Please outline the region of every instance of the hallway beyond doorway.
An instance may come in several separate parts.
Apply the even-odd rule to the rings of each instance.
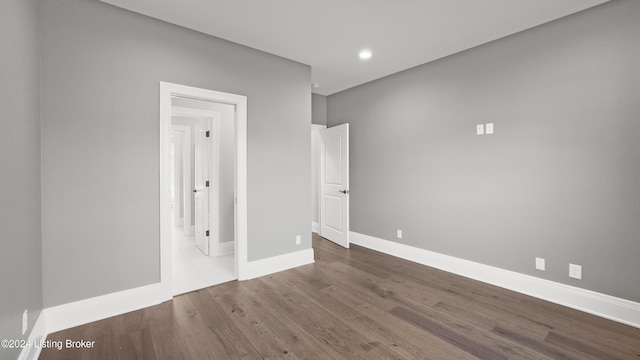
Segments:
[[[175,227],[172,229],[173,265],[172,269],[173,275],[173,292],[174,296],[196,290],[226,282],[236,279],[234,270],[235,264],[235,253],[217,257],[212,257],[204,255],[195,245],[195,240],[194,236],[186,236],[181,227]]]

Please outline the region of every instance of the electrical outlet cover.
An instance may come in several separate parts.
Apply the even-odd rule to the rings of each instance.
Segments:
[[[544,271],[546,270],[546,262],[544,258],[536,258],[535,261],[535,266],[537,270]]]
[[[28,329],[28,311],[26,308],[23,313],[22,324],[22,334],[25,335]]]
[[[572,278],[578,279],[578,280],[582,279],[582,267],[579,265],[574,264],[570,264],[569,267],[569,276]]]

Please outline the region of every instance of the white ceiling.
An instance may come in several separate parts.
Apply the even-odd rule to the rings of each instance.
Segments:
[[[312,66],[312,82],[321,84],[314,93],[328,95],[521,31],[568,15],[610,0],[178,0],[100,0],[110,4],[306,64]],[[364,47],[372,49],[373,57],[367,61],[360,60],[357,53]]]

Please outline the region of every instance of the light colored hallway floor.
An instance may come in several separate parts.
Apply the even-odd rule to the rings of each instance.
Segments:
[[[182,228],[174,226],[172,234],[173,260],[172,268],[173,276],[173,294],[177,295],[215,285],[236,279],[235,272],[235,254],[231,254],[218,257],[210,257],[203,254],[195,245],[195,238],[192,236],[185,236]]]

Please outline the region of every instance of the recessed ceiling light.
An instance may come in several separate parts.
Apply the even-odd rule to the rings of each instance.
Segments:
[[[320,87],[320,84],[318,83],[313,83],[312,82],[311,87],[315,89]]]
[[[372,56],[372,52],[368,49],[364,49],[360,51],[359,54],[360,59],[365,60],[367,60],[371,58]]]

